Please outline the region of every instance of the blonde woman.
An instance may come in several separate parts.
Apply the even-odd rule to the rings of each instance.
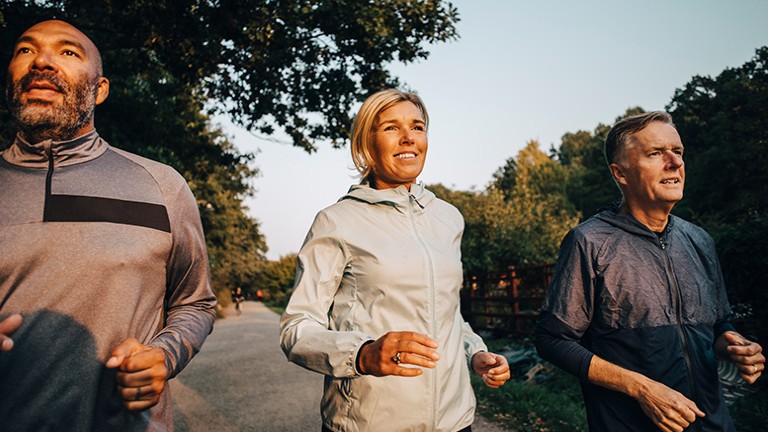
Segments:
[[[281,347],[292,362],[326,376],[322,404],[323,431],[469,431],[474,418],[475,400],[469,381],[470,367],[490,387],[500,387],[509,377],[509,366],[503,356],[487,352],[486,346],[464,321],[459,310],[459,293],[462,283],[460,243],[465,222],[455,207],[435,197],[417,179],[423,169],[428,147],[427,131],[429,119],[425,106],[417,95],[390,89],[373,94],[364,102],[353,124],[351,135],[353,161],[363,179],[336,203],[318,213],[298,255],[296,287],[281,321]]]

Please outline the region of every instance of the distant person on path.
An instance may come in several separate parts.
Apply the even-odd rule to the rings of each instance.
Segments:
[[[207,255],[197,204],[185,180],[169,167],[111,147],[94,129],[94,109],[108,97],[109,82],[102,74],[101,55],[92,40],[67,22],[51,20],[32,25],[17,40],[8,70],[6,95],[9,108],[20,129],[11,147],[0,154],[0,288],[0,427],[5,431],[168,431],[173,429],[171,398],[165,382],[180,372],[200,348],[213,326],[215,299],[210,287]]]
[[[353,160],[363,179],[336,203],[318,213],[298,255],[296,286],[281,320],[281,345],[290,361],[326,376],[322,404],[323,430],[340,432],[425,430],[451,432],[471,430],[476,402],[470,384],[470,368],[490,387],[499,387],[511,376],[505,357],[488,352],[480,337],[474,333],[459,313],[459,291],[462,285],[460,245],[465,222],[456,208],[441,200],[416,180],[423,168],[427,151],[428,114],[422,100],[414,94],[388,89],[370,96],[363,104],[353,124],[351,134]]]
[[[241,304],[245,299],[241,287],[237,287],[236,290],[232,290],[232,302],[234,303],[237,315],[239,315],[242,313],[241,308]]]
[[[623,119],[613,126],[606,138],[605,155],[611,174],[624,196],[620,205],[603,211],[571,230],[563,241],[556,269],[536,330],[536,345],[542,357],[580,378],[590,430],[611,432],[660,430],[667,431],[734,431],[718,379],[716,357],[733,362],[746,382],[754,383],[763,372],[765,359],[760,346],[737,333],[729,322],[730,309],[713,239],[702,229],[669,213],[683,195],[685,176],[682,143],[669,115],[664,112],[651,112]]]

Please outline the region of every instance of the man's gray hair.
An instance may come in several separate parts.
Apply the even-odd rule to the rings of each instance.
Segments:
[[[648,126],[651,122],[658,121],[669,125],[675,128],[671,115],[664,111],[653,111],[640,114],[629,116],[620,120],[613,125],[606,138],[604,146],[604,152],[607,164],[609,165],[622,159],[624,152],[628,146],[632,135]]]

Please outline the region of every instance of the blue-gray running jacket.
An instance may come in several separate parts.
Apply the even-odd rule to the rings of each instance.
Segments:
[[[580,378],[590,430],[615,432],[656,430],[633,397],[588,383],[588,368],[593,355],[662,383],[680,392],[693,401],[706,415],[686,429],[692,431],[735,431],[725,404],[717,374],[713,343],[721,333],[733,328],[727,320],[730,310],[713,240],[703,229],[672,215],[662,234],[654,233],[631,216],[611,209],[603,211],[571,230],[563,241],[556,269],[537,327],[536,346],[542,357]]]

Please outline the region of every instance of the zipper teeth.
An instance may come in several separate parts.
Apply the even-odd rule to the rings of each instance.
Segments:
[[[54,168],[54,163],[53,150],[51,144],[45,148],[45,152],[48,157],[48,169],[46,174],[45,189],[44,206],[43,217],[43,221],[47,221],[49,214],[49,199],[52,194],[52,179]]]
[[[663,238],[659,238],[660,247],[664,253],[666,268],[675,300],[675,312],[677,328],[683,348],[684,359],[688,370],[688,374],[690,381],[692,397],[698,400],[698,394],[695,377],[692,364],[690,358],[689,347],[682,323],[682,295],[673,269],[671,265],[671,261]],[[699,430],[698,422],[693,425],[695,430]]]
[[[43,217],[43,221],[48,221],[48,213],[49,197],[51,194],[51,184],[54,165],[53,151],[50,142],[45,149],[45,152],[49,159],[48,162],[48,169],[46,175],[44,204]],[[4,306],[19,286],[18,284],[13,286],[0,301],[0,310],[2,310]]]
[[[416,199],[413,195],[409,195],[409,215],[415,235],[424,250],[426,254],[429,265],[430,288],[431,300],[431,318],[430,329],[432,336],[436,337],[436,324],[434,275],[434,271],[429,250],[419,235],[415,222],[415,218],[413,212],[413,202],[417,203],[421,209],[425,208]],[[430,422],[433,430],[436,426],[437,398],[437,371],[432,369],[432,406]]]

